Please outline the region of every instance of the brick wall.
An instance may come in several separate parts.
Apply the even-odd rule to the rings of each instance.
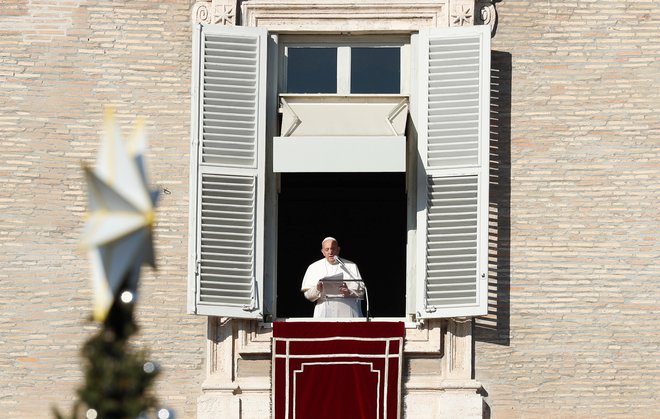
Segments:
[[[499,250],[495,283],[501,299],[495,331],[477,326],[475,377],[486,387],[491,417],[660,417],[660,401],[656,395],[660,382],[660,328],[658,283],[660,246],[660,119],[657,112],[660,105],[660,21],[653,1],[504,1],[498,4],[500,22],[493,44],[494,55],[502,69],[501,109],[510,110],[495,138],[501,147],[499,172],[501,183],[495,190],[502,215],[499,232],[504,240]]]
[[[657,286],[659,246],[659,141],[660,22],[652,1],[505,1],[498,3],[500,22],[492,47],[500,79],[494,143],[499,150],[493,201],[498,211],[494,232],[500,239],[493,249],[493,316],[477,326],[475,377],[484,384],[491,417],[575,417],[660,416],[660,403],[654,394],[660,385],[658,293]],[[157,387],[158,398],[182,417],[194,417],[204,369],[205,320],[185,314],[187,240],[190,55],[190,1],[165,2],[11,1],[4,4],[0,20],[0,343],[0,410],[9,418],[48,417],[52,404],[67,409],[81,380],[78,347],[94,329],[86,321],[90,305],[88,262],[77,246],[86,204],[80,163],[94,161],[105,104],[114,105],[126,133],[136,116],[146,116],[151,129],[149,162],[154,183],[167,191],[161,198],[156,229],[158,270],[143,272],[138,321],[142,327],[139,344],[147,346],[164,370]]]
[[[204,318],[185,315],[186,286],[191,44],[190,2],[14,1],[6,15],[4,3],[0,16],[0,212],[0,409],[4,418],[52,417],[50,407],[56,405],[68,412],[76,388],[81,382],[79,347],[95,328],[85,321],[90,314],[89,265],[78,244],[86,204],[81,162],[93,163],[99,142],[104,105],[115,105],[123,131],[128,135],[137,116],[145,116],[150,130],[150,166],[153,184],[167,190],[159,203],[156,230],[158,270],[144,269],[137,319],[142,328],[138,344],[149,347],[153,359],[162,364],[163,373],[158,380],[157,394],[162,404],[174,408],[180,418],[193,417],[203,375],[206,327]]]

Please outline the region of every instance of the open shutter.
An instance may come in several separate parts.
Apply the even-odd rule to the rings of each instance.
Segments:
[[[487,227],[488,205],[490,31],[488,25],[475,27],[431,29],[420,32],[417,39],[418,51],[418,150],[422,164],[418,169],[417,229],[418,233],[417,290],[416,302],[418,318],[472,316],[487,314],[487,260],[488,240]]]
[[[262,317],[263,239],[265,154],[265,120],[267,32],[262,28],[211,26],[197,26],[193,38],[193,82],[190,208],[190,244],[188,312],[199,314],[243,318],[258,318]]]

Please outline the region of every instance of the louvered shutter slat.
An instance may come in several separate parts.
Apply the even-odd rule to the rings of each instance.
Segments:
[[[420,75],[422,97],[419,108],[423,128],[417,141],[423,165],[418,176],[418,191],[422,196],[418,222],[419,245],[423,250],[418,261],[420,266],[417,299],[418,317],[446,317],[485,314],[487,283],[484,279],[487,245],[485,223],[487,215],[488,137],[488,90],[483,88],[489,74],[489,35],[486,28],[474,27],[430,30],[420,34],[420,57],[427,60]]]
[[[207,175],[202,175],[201,194],[201,226],[200,301],[218,303],[240,307],[251,304],[251,290],[253,273],[254,221],[255,184],[253,179],[226,175]]]
[[[257,126],[259,52],[260,41],[258,37],[235,38],[230,36],[206,35],[204,43],[203,93],[203,109],[202,162],[206,163],[239,167],[255,167],[256,155],[255,141]]]
[[[224,27],[211,25],[202,27],[195,39],[198,53],[197,92],[196,144],[195,191],[195,219],[190,222],[197,234],[194,243],[194,261],[191,265],[193,280],[193,296],[189,298],[190,312],[230,317],[256,318],[261,316],[258,287],[261,283],[260,240],[258,236],[263,230],[263,189],[265,128],[262,115],[265,110],[265,43],[266,31],[260,28]]]
[[[461,304],[476,304],[478,282],[476,280],[478,259],[476,253],[469,250],[477,248],[477,176],[455,178],[430,178],[428,184],[428,213],[427,244],[428,248],[427,259],[427,279],[428,285],[427,304],[436,307],[456,304],[455,295],[461,294]],[[452,257],[437,257],[435,251],[438,246],[443,246],[443,250],[451,253]]]
[[[439,168],[454,167],[478,164],[480,86],[479,81],[480,61],[480,41],[434,38],[429,39],[428,89],[428,168]],[[446,110],[453,110],[450,118],[447,114]]]

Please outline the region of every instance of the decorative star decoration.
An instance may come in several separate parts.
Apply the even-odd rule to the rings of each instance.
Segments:
[[[92,283],[94,295],[93,316],[97,322],[103,322],[120,291],[127,291],[135,296],[141,264],[146,263],[155,266],[152,234],[152,230],[155,219],[154,212],[158,191],[149,191],[144,155],[146,148],[146,138],[143,121],[137,122],[128,151],[114,118],[114,110],[108,109],[105,114],[104,129],[95,170],[83,166],[88,192],[89,209],[82,239],[83,246],[88,252],[92,267]]]
[[[470,7],[468,7],[461,5],[458,11],[455,9],[451,16],[453,21],[452,22],[454,25],[463,26],[470,23],[472,16]]]
[[[234,20],[235,16],[234,7],[233,5],[222,4],[222,5],[215,5],[216,22],[226,26],[230,26],[234,25]]]

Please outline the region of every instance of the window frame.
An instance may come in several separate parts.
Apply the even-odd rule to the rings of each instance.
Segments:
[[[410,34],[400,35],[387,34],[377,35],[299,35],[287,34],[279,36],[279,51],[278,55],[279,67],[278,93],[287,93],[287,68],[288,64],[287,55],[289,47],[314,47],[337,48],[337,90],[336,95],[351,95],[351,47],[400,47],[400,92],[394,94],[409,95],[410,89],[410,65],[411,49]],[[355,95],[366,95],[359,93]]]
[[[272,162],[264,156],[269,152],[265,143],[271,141],[276,131],[277,104],[283,78],[282,62],[275,62],[277,57],[281,57],[284,46],[292,40],[299,43],[302,38],[308,46],[323,40],[323,46],[333,42],[331,36],[285,35],[267,34],[263,28],[259,28],[261,33],[261,51],[269,50],[268,57],[263,56],[261,66],[268,62],[268,71],[262,71],[259,79],[260,109],[258,113],[260,122],[259,159],[256,169],[259,195],[257,199],[256,233],[253,237],[255,242],[254,277],[255,306],[248,312],[231,314],[219,307],[211,307],[207,310],[201,310],[197,296],[199,284],[198,255],[199,213],[197,172],[200,172],[198,151],[200,130],[199,123],[201,105],[199,51],[195,50],[193,56],[193,79],[191,165],[191,185],[189,284],[188,301],[189,312],[196,314],[259,319],[269,323],[276,316],[277,262],[277,227],[272,224],[277,218],[277,177],[272,171]],[[424,210],[426,192],[418,189],[426,187],[426,182],[419,182],[418,169],[427,170],[423,165],[424,153],[418,154],[417,144],[420,132],[426,129],[425,105],[421,99],[419,79],[427,76],[424,72],[426,65],[423,58],[424,51],[412,46],[418,38],[415,34],[404,35],[367,35],[353,38],[361,46],[377,37],[380,46],[392,39],[409,39],[405,54],[402,48],[401,65],[407,69],[402,73],[401,94],[409,95],[411,104],[410,114],[414,127],[409,130],[407,155],[408,167],[406,171],[408,191],[407,223],[409,227],[407,236],[405,316],[406,321],[421,321],[425,318],[439,318],[461,316],[476,316],[486,314],[487,274],[486,268],[479,286],[482,291],[480,297],[481,305],[468,310],[439,311],[423,314],[419,310],[424,304],[420,287],[425,286],[425,247],[420,244],[427,233],[423,222],[419,223]],[[486,175],[480,178],[480,192],[485,189],[486,195],[479,202],[485,202],[486,216],[479,219],[482,241],[487,235],[488,110],[489,68],[484,68],[479,77],[486,106],[480,110],[480,128],[486,139],[479,142]],[[481,32],[482,39],[487,39],[480,53],[489,60],[483,60],[484,67],[489,64],[490,50],[490,37],[486,27],[446,28],[445,31],[465,30],[469,33]],[[242,27],[217,29],[221,32],[247,29]],[[487,267],[487,257],[482,257],[479,265]],[[487,255],[487,241],[479,250]],[[194,35],[194,43],[198,48],[199,36]],[[290,318],[294,322],[300,318]]]

